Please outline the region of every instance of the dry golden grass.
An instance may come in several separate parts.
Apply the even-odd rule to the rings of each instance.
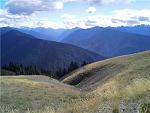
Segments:
[[[140,106],[146,103],[150,103],[150,52],[145,52],[137,54],[133,55],[114,58],[111,59],[90,64],[71,73],[71,77],[67,77],[62,81],[66,82],[77,78],[81,75],[90,77],[78,84],[79,89],[72,86],[66,85],[60,82],[44,76],[27,76],[1,77],[1,109],[0,113],[110,113],[114,110],[121,112],[122,108],[120,107],[123,103],[127,110],[123,113],[132,113],[135,108],[140,112],[141,107],[136,107],[134,108],[133,104],[136,104]],[[103,77],[101,81],[97,81],[98,79],[94,79],[91,77],[96,77],[102,74],[107,76]],[[130,106],[133,110],[128,109]],[[94,84],[90,84],[94,81]],[[79,90],[80,87],[83,90]],[[97,76],[93,75],[96,74]]]

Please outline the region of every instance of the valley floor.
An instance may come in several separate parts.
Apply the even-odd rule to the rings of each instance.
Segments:
[[[66,77],[62,79],[62,82],[53,79],[45,76],[40,75],[12,76],[2,76],[0,85],[1,89],[1,94],[0,113],[150,113],[150,51],[146,51],[148,52],[144,52],[132,55],[114,58],[96,63],[90,64],[71,73],[70,76],[66,75]],[[63,82],[67,83],[71,83],[80,77],[80,80],[73,86],[65,84]],[[96,69],[96,75],[97,80],[92,81],[93,71],[91,71]],[[101,78],[102,81],[97,81],[102,75],[111,75],[110,77],[106,76],[108,79],[104,77]],[[118,68],[117,64],[124,65],[122,69]],[[103,67],[104,64],[107,67]],[[110,73],[106,72],[109,70]]]

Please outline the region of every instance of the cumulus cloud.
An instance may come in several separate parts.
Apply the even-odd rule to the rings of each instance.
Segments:
[[[115,19],[111,19],[112,23],[116,23],[114,24],[120,23],[128,25],[126,26],[138,25],[140,22],[136,20],[127,20]]]
[[[80,27],[83,28],[88,28],[96,26],[100,26],[105,27],[110,26],[114,27],[121,26],[133,26],[137,25],[144,24],[150,25],[150,13],[149,15],[150,9],[137,10],[129,9],[124,9],[122,10],[118,10],[112,11],[112,14],[108,15],[96,15],[88,16],[80,18],[71,18],[67,20],[68,19],[64,19],[64,25],[68,28]]]
[[[60,16],[62,20],[65,27],[65,28],[69,28],[82,27],[84,26],[84,24],[81,20],[81,18],[78,18],[74,15],[69,14],[65,14]]]
[[[29,27],[42,27],[61,28],[73,28],[75,27],[88,28],[96,26],[100,26],[105,27],[110,26],[114,27],[121,26],[132,26],[144,24],[150,25],[150,9],[137,10],[129,9],[124,9],[120,10],[117,10],[110,12],[110,15],[104,15],[100,14],[80,17],[81,16],[69,14],[64,14],[60,16],[60,23],[56,23],[47,18],[42,18],[38,16],[38,13],[34,13],[30,15],[15,15],[7,12],[7,10],[0,10],[0,27],[8,26],[15,27],[24,27],[22,26]]]
[[[59,9],[63,9],[65,3],[70,2],[79,2],[77,3],[84,2],[86,4],[91,6],[88,10],[87,8],[87,12],[91,12],[91,13],[96,11],[96,9],[92,6],[94,5],[98,5],[96,6],[107,4],[118,3],[123,2],[121,3],[126,3],[134,1],[135,0],[6,0],[7,2],[6,1],[6,6],[9,12],[13,14],[20,14],[29,15],[37,11],[47,11]]]
[[[96,12],[96,8],[94,7],[90,7],[85,10],[87,13],[92,13]]]
[[[63,28],[63,25],[53,22],[52,23],[49,19],[45,18],[40,18],[35,14],[37,13],[35,13],[31,15],[14,15],[8,12],[6,11],[8,10],[4,10],[0,9],[0,27],[5,27],[7,26],[19,28],[20,27],[29,27],[33,28],[38,27],[42,27],[49,28],[47,27],[56,28]]]
[[[54,7],[56,9],[62,9],[64,4],[63,3],[62,1],[57,1],[59,2],[55,2]]]
[[[6,8],[7,7],[9,12],[13,14],[20,14],[29,15],[37,11],[46,11],[56,9],[62,9],[63,7],[63,2],[64,4],[65,0],[7,0],[6,4]]]
[[[150,21],[150,12],[149,14],[150,10],[150,9],[137,10],[131,9],[125,9],[121,10],[117,10],[113,11],[114,15],[113,18],[116,18],[122,20],[127,20],[136,21],[140,23],[141,24],[150,24],[149,21],[150,23],[149,19]]]

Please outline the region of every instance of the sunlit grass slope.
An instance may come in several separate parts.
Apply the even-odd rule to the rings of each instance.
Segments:
[[[118,57],[90,64],[71,73],[61,80],[66,83],[74,85],[74,86],[67,85],[50,78],[43,76],[27,76],[1,77],[1,110],[0,112],[5,113],[149,113],[150,107],[150,51],[140,53],[126,56]]]

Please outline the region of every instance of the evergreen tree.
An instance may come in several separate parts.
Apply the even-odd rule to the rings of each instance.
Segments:
[[[68,72],[70,72],[78,68],[79,67],[77,63],[72,61],[70,64],[69,69],[68,67]]]
[[[54,72],[53,73],[47,70],[43,69],[39,69],[38,67],[34,66],[24,66],[26,65],[12,63],[12,62],[7,65],[3,66],[2,69],[8,70],[13,72],[17,75],[44,75],[49,76],[56,79],[60,79],[62,77],[66,74],[67,74],[76,69],[79,68],[79,65],[75,62],[72,61],[67,69],[65,68],[63,69],[59,68],[58,71]],[[82,66],[88,64],[84,61],[81,65]]]
[[[86,66],[84,65],[88,64],[85,60],[81,65],[82,66]]]
[[[38,75],[43,74],[44,75],[51,76],[51,72],[43,69],[39,69],[35,66],[23,66],[22,64],[18,64],[10,63],[7,65],[5,65],[1,68],[7,70],[14,72],[16,75]]]

